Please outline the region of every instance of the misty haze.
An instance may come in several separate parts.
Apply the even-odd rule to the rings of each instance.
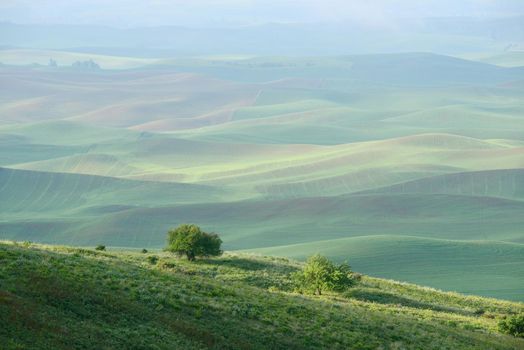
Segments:
[[[524,349],[524,2],[515,0],[409,1],[224,0],[166,1],[0,0],[0,349]]]

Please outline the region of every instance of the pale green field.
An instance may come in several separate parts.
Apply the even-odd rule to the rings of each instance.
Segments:
[[[52,58],[60,66],[71,66],[74,62],[92,60],[98,63],[104,69],[126,69],[135,68],[158,62],[156,59],[149,59],[111,56],[94,54],[71,52],[55,50],[31,49],[2,49],[0,52],[0,62],[7,65],[30,65],[34,64],[43,65],[47,65]]]
[[[500,66],[505,67],[520,67],[524,66],[524,51],[511,51],[502,53],[494,54],[477,54],[463,55],[462,57],[483,62]]]
[[[133,58],[97,57],[100,65],[120,69],[88,72],[60,69],[0,66],[0,78],[9,88],[0,92],[0,238],[77,245],[105,244],[114,246],[160,248],[168,228],[191,221],[221,234],[228,250],[250,250],[301,258],[318,251],[354,264],[361,272],[467,293],[521,300],[524,286],[524,99],[524,70],[428,54],[385,55],[295,58],[275,57],[206,57],[146,62]],[[23,60],[48,53],[0,51],[0,56],[10,54]],[[79,54],[62,52],[63,59],[77,59]],[[142,69],[120,70],[146,64]]]

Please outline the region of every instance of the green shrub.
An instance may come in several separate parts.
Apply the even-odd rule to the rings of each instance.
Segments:
[[[144,248],[144,249],[141,250],[141,253],[145,254],[148,253],[148,250]]]
[[[476,316],[482,316],[485,312],[485,310],[480,308],[478,309],[477,309],[472,313]]]
[[[518,337],[524,338],[524,313],[521,314],[512,316],[513,317],[508,317],[500,321],[498,325],[500,332]]]
[[[106,246],[104,245],[97,245],[95,248],[95,250],[100,251],[104,251],[106,250]]]
[[[355,284],[357,280],[353,277],[353,273],[347,263],[343,263],[339,265],[335,264],[327,258],[317,254],[308,259],[302,271],[293,274],[293,278],[295,282],[296,290],[300,292],[309,292],[313,294],[321,295],[323,290],[338,291],[342,291]]]
[[[164,269],[172,269],[176,267],[176,264],[172,262],[164,261],[159,265],[159,266]]]
[[[222,241],[217,234],[204,232],[197,226],[184,224],[175,229],[168,231],[167,245],[166,250],[181,255],[185,255],[189,261],[193,261],[197,256],[218,256],[222,254],[221,246]]]
[[[158,256],[154,255],[150,255],[152,256],[148,256],[147,259],[150,264],[155,265],[158,261]]]

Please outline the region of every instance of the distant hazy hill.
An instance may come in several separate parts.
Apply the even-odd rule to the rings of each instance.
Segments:
[[[494,50],[501,51],[510,45],[523,43],[524,32],[522,16],[497,19],[454,18],[448,18],[398,21],[376,26],[350,22],[333,23],[291,24],[272,23],[256,26],[199,29],[172,26],[119,29],[98,26],[76,25],[26,25],[7,23],[0,24],[0,45],[23,47],[63,49],[67,48],[87,52],[134,56],[167,57],[179,54],[229,54],[234,53],[257,54],[292,54],[323,55],[349,53],[424,51],[451,54]]]

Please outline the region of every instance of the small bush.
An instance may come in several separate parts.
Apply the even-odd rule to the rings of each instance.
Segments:
[[[514,335],[512,336],[524,338],[524,313],[510,317],[508,317],[500,321],[498,325],[499,331],[505,334]]]
[[[483,309],[477,309],[472,313],[476,316],[482,316],[485,312],[485,310]]]
[[[150,264],[153,265],[157,264],[159,257],[155,255],[150,255],[152,256],[148,256],[147,259]]]
[[[161,268],[164,269],[172,269],[176,267],[176,264],[171,262],[163,261],[160,265]]]
[[[106,246],[104,245],[97,245],[95,248],[95,250],[100,251],[104,251],[106,250]]]
[[[293,274],[293,277],[297,291],[301,293],[305,292],[309,292],[313,294],[321,295],[324,290],[335,291],[340,292],[354,285],[357,281],[353,276],[350,266],[346,263],[338,265],[335,264],[327,258],[317,254],[309,258],[306,263],[303,270]]]
[[[142,249],[141,253],[145,254],[148,253],[148,250],[144,248],[145,249]]]

